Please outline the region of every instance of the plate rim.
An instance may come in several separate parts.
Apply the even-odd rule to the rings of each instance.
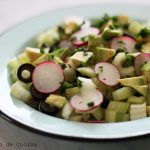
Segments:
[[[89,141],[106,141],[119,140],[123,140],[132,139],[136,137],[136,138],[138,137],[139,138],[150,134],[150,130],[140,133],[135,133],[131,135],[124,135],[116,137],[109,137],[105,138],[99,137],[87,137],[81,136],[65,135],[49,132],[44,131],[30,126],[21,122],[20,122],[12,117],[7,115],[6,113],[1,110],[1,107],[0,109],[0,116],[11,123],[12,123],[22,128],[35,133],[39,133],[38,134],[52,137],[66,140]],[[107,3],[103,2],[105,3],[99,3],[83,4],[72,6],[63,7],[55,9],[41,13],[26,19],[17,23],[5,30],[1,33],[0,34],[0,38],[4,35],[8,33],[15,28],[19,27],[20,25],[25,23],[29,21],[31,21],[39,17],[41,17],[47,14],[56,12],[57,11],[62,11],[66,9],[76,8],[81,7],[93,6],[98,5],[124,5],[129,6],[127,5],[132,5],[136,7],[140,6],[150,8],[150,5],[141,4],[125,3]]]

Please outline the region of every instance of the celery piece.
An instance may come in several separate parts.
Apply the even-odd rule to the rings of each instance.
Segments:
[[[129,121],[129,114],[119,113],[117,113],[116,118],[116,122],[120,122]]]
[[[128,98],[127,102],[133,104],[141,104],[145,102],[146,100],[146,98],[142,96],[138,97],[134,96],[132,96]]]
[[[117,112],[112,110],[107,110],[106,108],[105,113],[105,121],[109,123],[113,122],[117,122],[116,121]]]
[[[130,109],[130,120],[133,120],[143,118],[147,116],[146,111],[146,103],[142,103],[144,104],[131,104]]]
[[[129,103],[125,102],[114,101],[110,101],[108,106],[107,109],[110,110],[115,111],[121,113],[127,113],[129,109]]]
[[[73,88],[69,88],[65,90],[65,95],[66,93],[67,98],[70,98],[75,95],[79,95],[80,93],[80,88],[79,87],[75,87]]]
[[[129,87],[125,87],[121,88],[113,92],[112,91],[113,100],[125,100],[134,95],[135,94],[135,90]]]

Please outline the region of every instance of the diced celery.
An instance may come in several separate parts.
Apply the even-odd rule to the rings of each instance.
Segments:
[[[73,88],[69,88],[65,90],[65,95],[66,93],[67,98],[70,98],[75,95],[79,95],[80,93],[80,88],[79,87],[75,87]]]
[[[117,121],[116,120],[117,112],[116,111],[108,110],[106,108],[105,113],[105,121],[109,123]]]
[[[125,102],[114,101],[110,101],[108,106],[107,109],[110,110],[115,111],[121,113],[127,113],[129,109],[129,103]]]
[[[66,119],[69,119],[72,112],[73,112],[73,108],[71,106],[69,102],[67,102],[64,106],[62,110],[62,117]]]
[[[138,97],[134,96],[132,96],[128,98],[127,102],[133,104],[141,104],[145,102],[146,100],[146,98],[142,96]]]
[[[82,119],[82,115],[77,115],[73,116],[70,116],[69,120],[74,121],[78,121],[79,123]]]
[[[117,113],[116,120],[116,122],[120,122],[129,121],[129,114],[119,113]]]
[[[134,95],[135,94],[135,90],[129,87],[125,87],[121,88],[113,92],[112,91],[113,100],[125,100]]]
[[[105,112],[104,108],[98,107],[98,109],[97,107],[93,113],[92,111],[92,115],[97,119],[95,120],[102,120],[102,119],[104,116],[104,112]]]
[[[30,92],[27,87],[29,86],[24,83],[20,81],[17,81],[12,85],[11,90],[11,94],[16,98],[22,101],[27,103],[28,102],[32,99],[31,93]]]
[[[131,104],[130,109],[130,120],[133,120],[143,118],[147,116],[146,113],[146,103],[142,103],[144,104]]]

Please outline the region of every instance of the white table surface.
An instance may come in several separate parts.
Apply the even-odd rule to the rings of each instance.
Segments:
[[[2,118],[0,118],[0,150],[56,150],[114,150],[141,150],[141,149],[145,150],[149,150],[150,148],[150,136],[145,137],[131,140],[127,140],[107,142],[96,142],[92,143],[86,142],[79,142],[71,141],[56,139],[44,136],[39,135],[23,129],[14,125]],[[110,3],[110,2],[117,3],[133,3],[145,5],[150,5],[150,1],[148,0],[132,0],[134,1],[128,0],[123,1],[119,0],[0,0],[0,34],[5,31],[9,28],[22,21],[47,11],[64,7],[69,6],[84,4],[96,3],[103,3],[101,2]],[[23,143],[30,143],[37,144],[33,147],[29,146],[17,146],[22,144]]]

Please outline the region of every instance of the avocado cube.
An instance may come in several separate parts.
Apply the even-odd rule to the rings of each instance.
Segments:
[[[70,58],[74,64],[78,65],[83,64],[81,65],[85,65],[88,61],[93,55],[93,53],[91,52],[84,52],[80,51],[82,52],[77,52],[72,56]]]

